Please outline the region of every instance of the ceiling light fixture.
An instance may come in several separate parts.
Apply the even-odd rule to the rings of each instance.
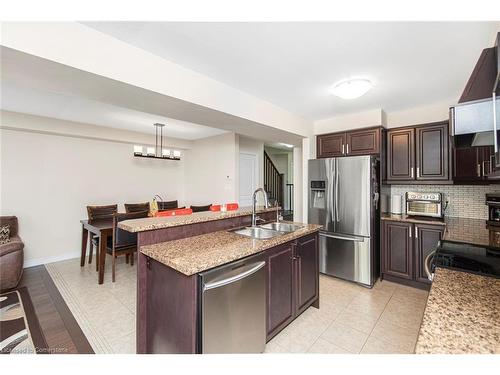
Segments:
[[[178,150],[171,150],[163,148],[163,130],[164,124],[155,123],[155,147],[149,146],[146,147],[146,154],[144,154],[144,146],[138,145],[134,145],[134,156],[139,157],[143,157],[159,159],[177,160],[181,160],[181,152]]]
[[[366,79],[362,79],[356,78],[354,79],[349,79],[341,81],[335,84],[332,89],[332,93],[337,96],[344,99],[354,99],[360,97],[369,91],[373,86],[371,82]]]

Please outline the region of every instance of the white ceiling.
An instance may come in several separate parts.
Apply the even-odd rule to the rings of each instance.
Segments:
[[[294,23],[178,23],[156,22],[85,22],[84,24],[162,57],[264,99],[311,120],[318,120],[342,114],[380,108],[390,112],[449,100],[451,104],[457,100],[477,60],[482,49],[493,45],[495,33],[500,30],[499,22],[366,22]],[[375,86],[369,93],[358,99],[347,101],[333,96],[328,92],[332,84],[347,77],[363,77],[372,80]]]
[[[226,131],[219,129],[178,120],[117,106],[79,96],[71,96],[60,93],[28,87],[2,80],[0,105],[2,110],[18,112],[70,121],[85,123],[145,133],[155,134],[154,123],[162,123],[167,125],[163,129],[163,136],[189,140],[194,140],[225,133]]]

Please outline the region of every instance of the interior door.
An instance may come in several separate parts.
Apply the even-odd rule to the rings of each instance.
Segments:
[[[239,205],[242,207],[247,207],[252,206],[252,199],[253,193],[257,187],[258,174],[257,159],[257,155],[253,154],[244,153],[240,153],[239,158]]]
[[[336,171],[334,193],[334,200],[335,232],[359,236],[370,237],[371,209],[371,160],[370,156],[356,156],[336,159]]]

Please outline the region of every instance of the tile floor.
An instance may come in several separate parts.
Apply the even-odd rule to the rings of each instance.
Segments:
[[[417,289],[402,286],[386,281],[378,282],[372,290],[337,279],[320,275],[320,309],[310,308],[306,311],[266,345],[266,353],[337,353],[341,354],[358,353],[413,353],[428,293]],[[117,279],[115,283],[111,282],[110,261],[106,265],[105,284],[98,285],[94,264],[80,268],[78,258],[46,265],[47,269],[96,353],[135,353],[135,313],[136,291],[136,268],[125,264],[122,257],[117,267]]]

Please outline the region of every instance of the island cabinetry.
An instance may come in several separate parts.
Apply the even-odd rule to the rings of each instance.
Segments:
[[[269,340],[310,306],[319,307],[319,284],[318,247],[317,234],[302,237],[269,250],[266,258],[268,275],[267,304],[267,339]]]
[[[138,255],[137,318],[137,353],[201,353],[203,337],[202,322],[202,278],[199,274],[214,268],[200,269],[193,274],[183,273],[166,264],[152,258],[141,251]],[[265,286],[266,302],[265,330],[267,342],[310,306],[319,307],[318,231],[315,231],[292,237],[287,241],[265,249],[248,256],[257,257],[266,262],[266,277]],[[247,258],[243,256],[222,266],[226,267]],[[195,241],[203,241],[199,235]]]

